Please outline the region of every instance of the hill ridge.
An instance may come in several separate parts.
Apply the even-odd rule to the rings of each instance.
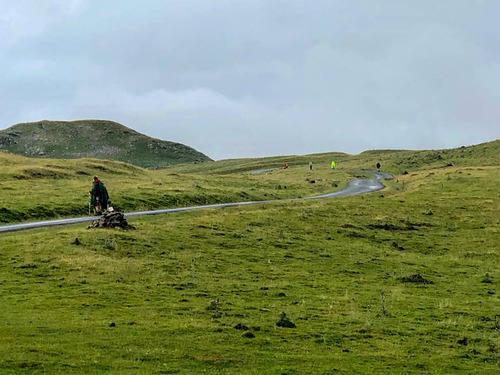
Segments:
[[[146,168],[159,168],[177,164],[210,161],[209,157],[193,148],[180,143],[150,137],[115,121],[95,119],[72,120],[74,121],[46,120],[16,124],[0,131],[0,150],[8,151],[12,153],[30,157],[68,159],[84,158],[88,157],[123,161],[138,166]]]

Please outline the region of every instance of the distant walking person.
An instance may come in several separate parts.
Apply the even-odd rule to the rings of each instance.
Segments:
[[[103,211],[107,209],[109,204],[111,203],[109,197],[107,190],[103,183],[99,179],[97,176],[94,176],[91,190],[89,192],[91,205],[94,207],[94,213],[99,215]]]
[[[284,167],[284,169],[288,169],[289,165],[287,162]]]
[[[309,168],[312,172],[313,169],[313,165],[312,162],[309,162]]]
[[[376,165],[378,173],[379,172],[380,172],[381,163],[380,165],[379,161]]]
[[[332,171],[335,170],[335,163],[333,160],[331,163],[331,167]]]

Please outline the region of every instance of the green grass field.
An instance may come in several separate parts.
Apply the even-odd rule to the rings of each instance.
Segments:
[[[126,211],[154,209],[205,204],[301,197],[323,194],[337,190],[344,186],[347,181],[361,174],[342,169],[332,173],[327,161],[316,165],[313,171],[309,171],[307,157],[294,157],[295,165],[286,170],[281,169],[252,176],[251,171],[259,167],[259,160],[247,160],[236,162],[204,163],[200,170],[190,170],[203,164],[195,164],[159,170],[147,170],[119,162],[90,159],[69,160],[43,159],[31,159],[11,154],[0,153],[0,163],[5,166],[0,170],[0,223],[5,223],[39,219],[88,215],[88,191],[91,186],[93,175],[98,175],[104,182],[110,194],[114,206]],[[275,160],[271,165],[278,168],[285,164]],[[236,172],[230,173],[230,168],[234,168]]]
[[[142,196],[145,188],[151,195],[151,201],[164,194],[184,197],[188,204],[205,195],[206,202],[313,195],[337,189],[356,174],[347,170],[371,167],[379,159],[395,177],[384,190],[367,195],[326,200],[281,202],[244,207],[206,210],[130,219],[136,230],[102,229],[86,230],[86,224],[0,234],[0,373],[25,374],[59,373],[228,374],[497,374],[500,367],[499,250],[500,178],[498,141],[470,148],[423,152],[398,151],[370,152],[354,156],[334,156],[343,169],[332,173],[326,164],[332,155],[233,160],[197,165],[186,165],[160,171],[145,171],[121,163],[105,164],[109,171],[99,172],[116,202],[126,192],[131,196]],[[49,209],[56,211],[80,194],[84,200],[89,177],[99,160],[73,161],[36,161],[27,168],[25,159],[3,155],[10,162],[2,171],[1,201],[4,208],[28,213],[40,199],[50,202]],[[68,175],[56,178],[20,177],[28,169],[62,171]],[[249,170],[283,165],[285,159],[291,166],[289,170],[277,170],[269,174],[249,175]],[[276,326],[284,312],[296,328]],[[46,195],[54,184],[59,184],[58,199],[50,200]],[[306,170],[309,159],[315,163],[313,173]]]

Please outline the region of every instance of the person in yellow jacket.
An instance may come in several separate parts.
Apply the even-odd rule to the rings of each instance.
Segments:
[[[331,169],[334,170],[335,168],[335,163],[333,160],[331,163]]]

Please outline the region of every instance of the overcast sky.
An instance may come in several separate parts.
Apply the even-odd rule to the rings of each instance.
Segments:
[[[490,0],[176,0],[0,0],[0,128],[41,119],[66,120],[93,118],[114,120],[148,135],[189,145],[215,159],[340,151],[354,154],[369,149],[427,149],[455,147],[499,139],[500,129],[500,1]]]

